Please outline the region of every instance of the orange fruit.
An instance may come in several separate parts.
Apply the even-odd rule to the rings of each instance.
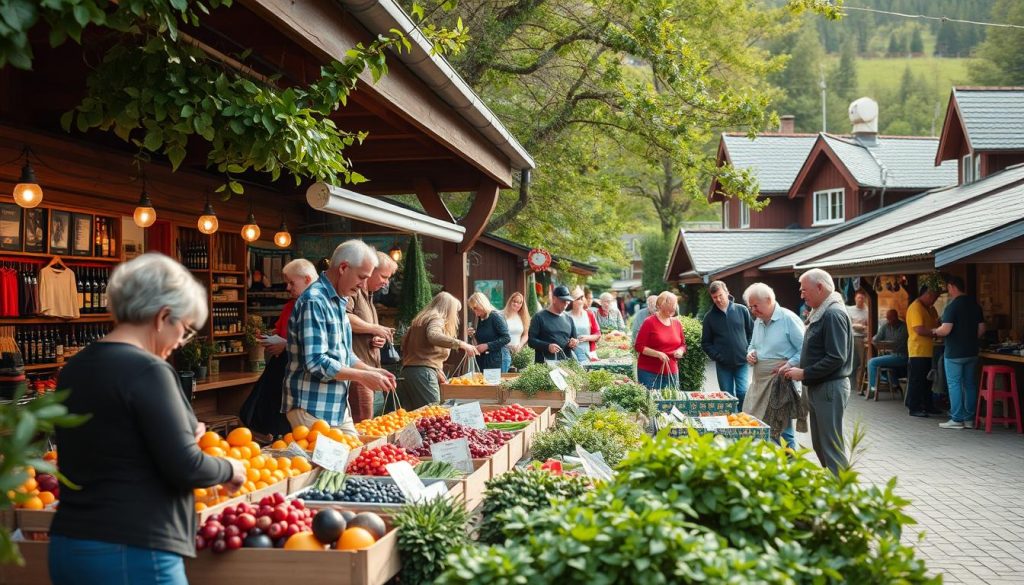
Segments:
[[[43,457],[43,461],[57,461],[57,452],[54,450],[50,450],[45,453]]]
[[[32,478],[36,477],[36,471],[33,467],[29,466],[25,468],[25,470],[30,478]]]
[[[360,527],[352,527],[346,529],[341,535],[337,542],[337,550],[358,550],[370,547],[375,543],[375,537],[367,530]],[[287,542],[285,547],[287,548]]]
[[[278,457],[276,461],[278,469],[287,470],[291,468],[291,460],[286,457]]]
[[[241,452],[238,447],[232,447],[227,451],[226,456],[235,459],[242,459]]]
[[[263,481],[256,481],[254,485],[253,491],[261,489],[268,487],[267,483]]]
[[[306,437],[307,442],[310,444],[314,444],[318,437],[320,436],[321,432],[317,430],[311,430]]]
[[[25,491],[29,492],[38,488],[38,483],[33,477],[29,477],[22,485],[22,487]]]
[[[195,488],[194,491],[194,497],[197,499],[202,499],[208,497],[208,490],[205,488]]]
[[[306,438],[309,433],[310,429],[302,424],[298,426],[294,427],[291,434],[293,439],[296,441],[301,440]],[[286,437],[285,441],[288,441],[287,436]]]
[[[227,440],[230,445],[236,447],[244,446],[252,441],[252,433],[247,427],[237,427],[228,434]]]
[[[289,550],[325,550],[325,545],[316,539],[312,532],[299,532],[288,538],[284,545],[284,549]]]
[[[34,496],[29,498],[24,502],[22,503],[22,507],[26,509],[33,510],[40,510],[44,508],[43,502],[38,496]]]
[[[307,471],[310,466],[308,461],[305,457],[297,456],[293,456],[291,459],[291,466],[296,469],[303,471]]]
[[[53,503],[57,499],[52,492],[42,491],[38,496],[44,505],[48,505]]]
[[[276,459],[268,456],[264,458],[265,462],[264,468],[268,470],[273,471],[278,468],[278,463]]]
[[[207,455],[215,457],[224,457],[226,454],[225,450],[220,447],[210,447],[203,450]]]
[[[272,470],[265,468],[260,470],[260,479],[265,482],[272,482]]]
[[[201,502],[197,502],[195,505],[195,511],[198,512],[207,509],[207,505],[206,504]]]
[[[249,450],[253,457],[261,452],[262,448],[259,444],[254,441],[250,441],[246,446]]]
[[[277,450],[281,450],[286,449],[289,444],[282,440],[278,440],[271,443],[271,448]]]
[[[262,455],[258,455],[250,459],[251,467],[258,470],[264,468],[266,463],[266,458]]]
[[[296,436],[295,438],[293,434],[294,433],[287,433],[282,439],[283,442],[287,444],[297,440]]]
[[[323,434],[333,440],[338,441],[344,441],[344,434],[341,429],[335,428],[331,428]]]
[[[219,446],[220,438],[218,434],[212,431],[208,431],[203,434],[199,440],[199,445],[201,449],[205,449]]]
[[[250,467],[247,471],[247,479],[254,482],[259,480],[261,476],[261,471]]]
[[[312,426],[310,430],[312,431],[316,431],[319,433],[324,433],[330,429],[330,425],[326,421],[322,420],[317,420]]]
[[[305,439],[298,439],[297,444],[300,448],[304,450],[308,450],[309,448],[309,444],[307,440]]]

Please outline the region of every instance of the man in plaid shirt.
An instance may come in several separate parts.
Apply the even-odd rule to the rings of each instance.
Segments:
[[[353,381],[386,391],[395,390],[395,376],[385,370],[367,365],[358,359],[352,349],[352,330],[345,312],[348,299],[371,274],[378,262],[375,250],[360,240],[349,240],[339,245],[332,254],[329,268],[297,298],[288,325],[288,343],[289,361],[285,377],[285,402],[283,409],[291,426],[311,426],[318,418],[351,434],[356,433],[347,401],[349,382]]]

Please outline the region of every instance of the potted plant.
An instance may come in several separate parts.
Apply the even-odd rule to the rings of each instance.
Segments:
[[[208,361],[214,350],[214,346],[212,342],[204,338],[197,338],[181,348],[180,354],[184,371],[193,371],[198,379],[202,379],[207,377],[207,367]]]
[[[244,344],[248,351],[248,357],[251,371],[258,372],[262,370],[265,365],[265,360],[264,347],[260,342],[260,337],[264,331],[264,326],[262,318],[258,315],[250,314],[246,318],[243,332],[245,333]]]

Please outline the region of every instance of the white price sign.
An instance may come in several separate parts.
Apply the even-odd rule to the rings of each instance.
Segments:
[[[701,423],[704,428],[710,430],[724,428],[728,428],[730,425],[727,416],[705,416],[700,418]]]
[[[473,402],[455,406],[450,409],[450,417],[453,422],[474,428],[481,429],[486,429],[486,425],[479,402]]]
[[[312,461],[323,468],[333,471],[345,471],[347,465],[350,448],[346,445],[321,434],[317,439],[312,457]]]
[[[591,454],[578,444],[575,449],[581,459],[586,475],[592,478],[605,481],[610,481],[614,475],[613,470],[608,466],[600,452]]]
[[[670,416],[675,419],[679,422],[685,422],[684,415],[679,411],[677,407],[673,406],[670,412]]]
[[[292,441],[287,445],[286,452],[293,456],[300,456],[309,459],[309,454],[299,446],[296,442]]]
[[[471,453],[469,447],[468,439],[463,438],[453,440],[435,443],[430,446],[431,453],[431,457],[436,460],[447,463],[459,470],[468,474],[474,471]]]
[[[390,476],[395,482],[405,497],[407,502],[416,502],[431,499],[438,496],[434,495],[436,488],[430,491],[416,474],[411,465],[406,461],[399,461],[393,463],[387,464],[385,468]]]
[[[501,383],[501,371],[499,367],[494,369],[484,369],[483,372],[485,383],[495,385]]]
[[[563,392],[567,391],[568,387],[568,383],[566,379],[566,372],[560,368],[555,368],[548,373],[552,381],[559,390]]]
[[[412,422],[397,433],[396,440],[397,445],[406,449],[409,450],[418,448],[422,446],[422,438],[416,426],[416,422]]]

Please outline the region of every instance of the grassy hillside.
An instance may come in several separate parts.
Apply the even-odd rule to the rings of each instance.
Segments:
[[[898,86],[904,71],[908,66],[915,76],[923,76],[943,96],[948,96],[950,90],[953,85],[963,85],[967,82],[970,59],[960,58],[921,57],[919,58],[896,58],[858,59],[857,64],[858,85],[862,92],[869,93],[877,89]]]

